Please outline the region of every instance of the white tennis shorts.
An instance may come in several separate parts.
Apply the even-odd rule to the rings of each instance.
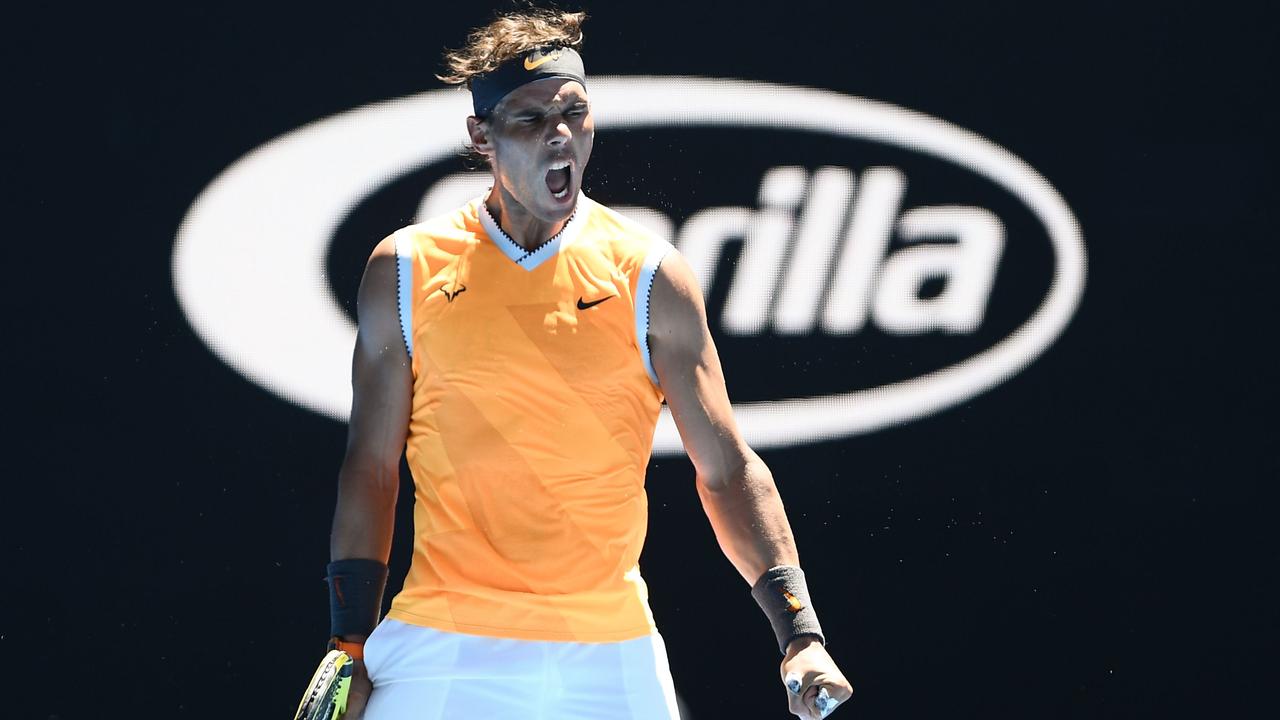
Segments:
[[[679,716],[664,644],[659,634],[621,642],[591,643],[514,640],[444,632],[385,618],[365,642],[365,662],[374,687],[363,720],[679,720]]]

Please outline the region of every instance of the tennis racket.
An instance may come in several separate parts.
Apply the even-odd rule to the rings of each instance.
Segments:
[[[294,720],[337,720],[345,713],[354,665],[352,657],[341,650],[331,650],[321,662],[313,675],[312,679],[299,704]]]

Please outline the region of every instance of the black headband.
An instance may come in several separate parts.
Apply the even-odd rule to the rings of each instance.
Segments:
[[[473,78],[470,85],[473,101],[474,116],[482,118],[487,117],[501,100],[512,91],[530,82],[547,78],[562,78],[576,81],[585,85],[585,71],[581,56],[570,47],[547,47],[536,49],[510,59],[487,74]]]

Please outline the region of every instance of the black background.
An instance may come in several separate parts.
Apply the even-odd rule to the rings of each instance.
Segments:
[[[1276,602],[1274,364],[1268,349],[1275,331],[1274,26],[1269,16],[1229,4],[833,3],[643,3],[591,3],[585,52],[591,73],[733,77],[818,87],[913,108],[982,134],[1026,160],[1060,191],[1082,224],[1090,266],[1083,301],[1069,328],[1039,361],[995,389],[931,418],[865,436],[765,453],[784,494],[833,653],[857,690],[845,717],[1269,717],[1274,710]],[[10,15],[4,29],[6,273],[9,407],[0,655],[6,669],[5,717],[285,717],[323,649],[328,622],[322,572],[345,427],[273,397],[219,362],[191,332],[173,297],[169,260],[179,221],[199,191],[228,164],[269,139],[337,111],[437,87],[438,55],[491,15],[483,3],[364,5],[57,6]],[[691,718],[787,716],[769,630],[702,519],[687,460],[662,459],[648,473],[653,527],[642,564],[683,703]],[[402,521],[394,561],[403,567],[407,526]],[[388,217],[382,235],[408,220]],[[716,160],[695,169],[714,178]]]

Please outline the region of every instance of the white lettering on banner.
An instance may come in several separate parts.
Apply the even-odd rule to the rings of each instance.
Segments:
[[[789,238],[796,209],[803,198],[807,177],[805,170],[799,167],[782,167],[771,170],[762,179],[758,199],[759,210],[753,214],[721,321],[727,332],[740,335],[753,335],[763,331],[770,316],[769,308],[780,269],[784,266]],[[682,248],[689,238],[682,236],[678,247]],[[710,285],[706,285],[703,292],[709,292]]]
[[[345,419],[350,406],[349,364],[355,329],[324,282],[324,261],[334,232],[351,208],[396,177],[448,159],[463,145],[467,98],[456,91],[444,90],[362,107],[297,129],[256,149],[227,168],[198,196],[179,229],[172,262],[177,298],[194,330],[217,356],[248,378],[284,398],[336,419]],[[721,318],[725,333],[854,334],[871,323],[888,334],[973,333],[984,316],[1007,237],[1001,220],[985,208],[952,206],[901,208],[907,178],[896,167],[869,167],[856,176],[849,168],[823,167],[812,174],[788,165],[765,172],[755,207],[703,208],[676,229],[666,215],[644,206],[619,208],[677,243],[707,290],[727,242],[744,243]],[[878,143],[955,164],[1011,193],[1039,219],[1054,255],[1054,269],[1044,300],[1017,330],[978,354],[948,367],[884,386],[831,395],[734,404],[747,442],[760,449],[855,435],[915,419],[954,405],[995,386],[1033,361],[1060,335],[1080,302],[1086,262],[1079,226],[1057,191],[1026,163],[988,140],[941,120],[883,103],[826,91],[741,81],[670,77],[591,78],[593,109],[598,130],[646,127],[719,127],[823,133],[838,138]],[[449,209],[489,187],[488,174],[472,173],[446,177],[422,198],[419,218]],[[665,409],[655,436],[655,454],[677,453],[682,445]],[[941,280],[943,290],[927,299],[919,289],[930,280]],[[908,246],[889,251],[894,233]]]
[[[874,312],[877,325],[887,331],[902,334],[941,330],[954,333],[968,333],[977,329],[987,306],[1004,240],[1003,226],[995,215],[983,208],[969,207],[920,207],[905,212],[899,223],[900,234],[910,243],[932,238],[953,238],[958,242],[948,245],[928,244],[898,250],[884,260],[876,290]],[[925,281],[935,277],[945,278],[944,290],[932,299],[921,299],[918,292]]]
[[[876,272],[889,247],[894,220],[897,216],[906,183],[905,176],[896,168],[871,168],[863,175],[855,202],[843,250],[837,265],[842,271],[838,272],[823,315],[823,330],[833,334],[851,334],[861,330],[869,317]]]
[[[822,293],[826,286],[837,239],[841,233],[855,186],[853,173],[845,168],[825,167],[816,170],[799,226],[779,298],[774,310],[773,326],[778,333],[793,335],[811,332],[816,324]]]

